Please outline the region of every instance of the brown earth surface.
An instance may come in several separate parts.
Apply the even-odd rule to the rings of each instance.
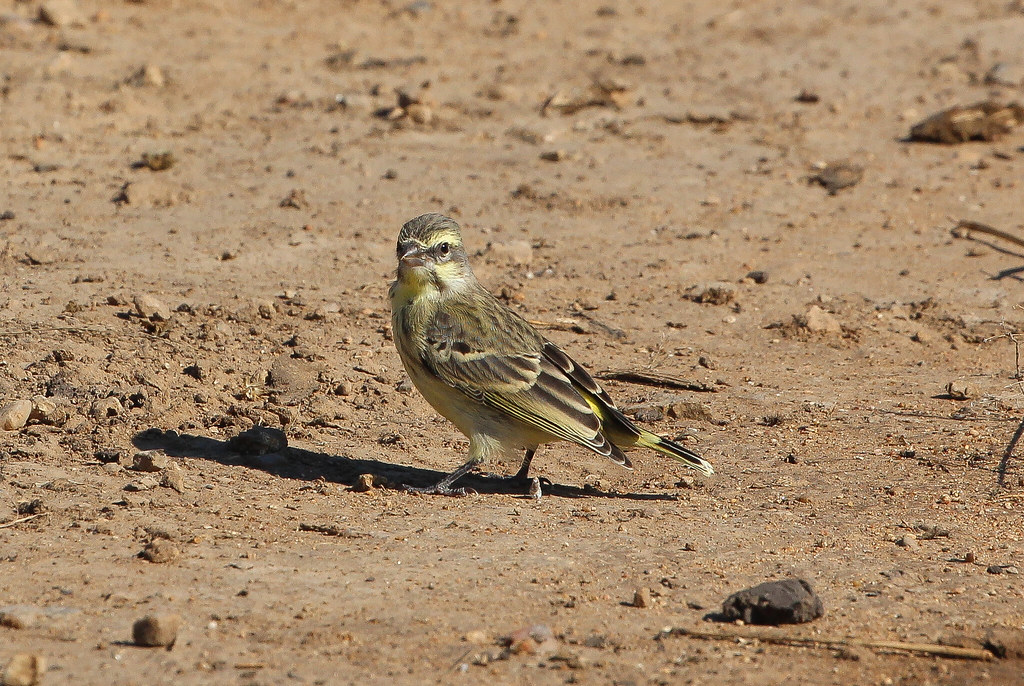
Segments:
[[[21,652],[45,659],[44,684],[616,683],[1019,684],[1024,626],[1024,472],[1016,448],[1024,406],[1014,339],[1023,330],[1021,248],[990,235],[953,236],[962,218],[1023,235],[1024,129],[956,146],[906,141],[913,124],[949,106],[1024,99],[1024,6],[1007,0],[907,2],[355,1],[261,1],[0,2],[0,176],[0,401],[36,400],[29,424],[0,434],[0,668]],[[711,459],[718,474],[703,479],[656,455],[635,453],[632,472],[564,443],[541,449],[534,467],[553,484],[538,502],[481,476],[466,481],[481,493],[463,499],[407,495],[398,484],[427,484],[461,463],[467,442],[411,389],[391,342],[388,289],[400,224],[428,210],[458,219],[480,280],[591,370],[660,372],[702,391],[605,381],[620,406]],[[760,628],[713,622],[726,596],[763,580],[805,577],[825,600],[825,616],[809,624]],[[981,646],[992,630],[1019,642],[1015,658],[978,661],[850,647],[776,645],[751,635]],[[132,623],[148,614],[181,618],[172,650],[133,646]],[[255,425],[284,429],[287,448],[228,442]],[[537,624],[552,636],[519,652],[502,651],[502,638]],[[736,634],[731,641],[657,635],[666,626]],[[845,162],[834,196],[812,180],[829,162]]]

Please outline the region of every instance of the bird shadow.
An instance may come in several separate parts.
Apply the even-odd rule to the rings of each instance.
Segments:
[[[222,465],[259,470],[278,477],[309,481],[325,480],[355,489],[362,475],[373,475],[375,483],[384,483],[383,488],[401,491],[403,486],[427,486],[435,484],[447,475],[443,472],[376,460],[345,457],[289,446],[275,452],[257,455],[243,454],[236,449],[231,441],[154,428],[137,433],[132,440],[134,446],[141,450],[161,450],[169,456],[208,460]],[[582,487],[552,483],[542,478],[542,490],[545,495],[572,498],[587,498],[591,497],[640,501],[675,501],[679,499],[675,494],[625,493],[597,489],[589,485]],[[481,494],[504,494],[525,497],[523,484],[502,478],[471,473],[460,479],[457,485],[467,487]]]

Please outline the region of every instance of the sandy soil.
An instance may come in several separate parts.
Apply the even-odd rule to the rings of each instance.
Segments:
[[[18,606],[0,629],[0,667],[18,652],[45,658],[44,684],[531,683],[1014,683],[1021,659],[987,662],[656,635],[666,625],[749,634],[752,628],[709,622],[728,594],[766,580],[802,576],[824,597],[826,616],[810,624],[758,630],[771,636],[981,645],[991,630],[1024,632],[1024,472],[1014,448],[1024,406],[1011,336],[1021,330],[1022,251],[993,237],[955,238],[950,230],[963,218],[1022,234],[1023,129],[995,141],[942,145],[904,141],[913,123],[952,104],[1022,99],[1024,10],[1010,2],[541,2],[537,1],[73,2],[27,2],[0,2],[0,179],[0,401],[41,399],[28,426],[0,433],[0,606]],[[415,497],[388,486],[354,491],[365,473],[386,484],[425,484],[461,463],[466,441],[411,390],[391,342],[387,291],[400,224],[423,211],[444,211],[462,223],[479,278],[591,370],[652,370],[688,381],[703,392],[606,381],[618,403],[710,458],[719,474],[695,479],[666,459],[636,453],[632,472],[564,444],[542,449],[534,468],[556,486],[537,503],[481,478],[474,498]],[[183,622],[171,651],[131,645],[132,622],[152,613],[177,613]],[[860,183],[831,195],[810,180],[825,163],[844,160],[864,169]],[[555,637],[535,653],[501,654],[501,638],[530,625],[546,625]],[[256,425],[284,429],[289,447],[261,454],[229,439]],[[130,468],[142,449],[158,451],[147,473]],[[946,383],[970,384],[968,400],[950,398]],[[649,607],[631,606],[636,590],[649,589]]]

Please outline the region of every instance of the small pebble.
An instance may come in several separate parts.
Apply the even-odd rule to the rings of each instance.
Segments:
[[[29,418],[30,421],[46,424],[54,424],[57,417],[57,404],[45,396],[37,395],[31,399],[32,408]]]
[[[136,645],[146,647],[169,647],[173,646],[182,623],[181,617],[176,614],[148,615],[138,620],[133,624],[132,631],[133,640]]]
[[[123,488],[127,491],[134,492],[138,492],[150,490],[159,486],[159,482],[155,478],[148,476],[143,476],[137,480],[129,483]]]
[[[90,408],[90,415],[98,419],[113,417],[123,414],[124,409],[118,398],[112,396],[99,399],[93,402]]]
[[[377,484],[375,475],[367,473],[368,474],[360,474],[356,480],[352,487],[352,491],[357,492],[367,492],[373,490]]]
[[[65,27],[74,24],[80,24],[84,22],[84,14],[76,0],[48,0],[40,5],[38,13],[39,20],[45,24],[56,27]]]
[[[920,546],[916,536],[913,534],[908,533],[896,540],[896,545],[907,549],[908,550],[917,550]]]
[[[180,556],[180,551],[176,545],[171,541],[163,538],[156,538],[148,543],[139,555],[142,559],[158,564],[170,562],[176,559]]]
[[[132,470],[143,472],[159,472],[165,470],[169,464],[169,459],[165,453],[155,451],[142,451],[135,454],[133,458]]]
[[[633,607],[640,608],[649,608],[652,604],[652,600],[650,590],[645,587],[637,589],[634,593],[632,604]]]
[[[45,660],[42,656],[24,653],[14,654],[4,670],[0,682],[5,686],[34,686],[39,683],[47,668]]]
[[[463,637],[463,640],[468,643],[475,645],[488,645],[491,641],[486,632],[479,630],[468,631]]]
[[[814,304],[807,312],[799,323],[811,332],[830,334],[842,334],[842,326],[835,316]]]
[[[16,400],[6,404],[0,408],[0,428],[7,431],[15,431],[24,427],[28,421],[33,408],[32,402],[28,400]]]
[[[169,469],[161,477],[160,485],[166,488],[169,488],[179,493],[184,493],[186,489],[185,481],[183,473],[177,469]]]
[[[153,296],[148,294],[136,294],[133,298],[133,304],[137,314],[152,321],[165,321],[170,319],[171,315],[171,311],[169,307]]]
[[[713,370],[717,369],[717,364],[712,358],[705,356],[700,356],[698,359],[698,364],[706,369]]]

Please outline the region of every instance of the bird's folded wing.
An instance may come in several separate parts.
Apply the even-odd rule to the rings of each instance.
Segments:
[[[565,375],[569,377],[600,417],[603,425],[612,421],[618,429],[628,435],[640,436],[640,432],[632,422],[622,414],[611,398],[584,368],[578,364],[554,344],[546,340],[543,349],[543,353],[546,358],[558,367]]]
[[[436,328],[429,337],[422,361],[439,379],[476,400],[554,436],[580,445],[624,463],[625,457],[603,434],[601,420],[562,369],[539,351],[535,353],[491,352],[478,349],[484,346],[451,334],[462,332],[446,326],[445,336],[439,336]]]

